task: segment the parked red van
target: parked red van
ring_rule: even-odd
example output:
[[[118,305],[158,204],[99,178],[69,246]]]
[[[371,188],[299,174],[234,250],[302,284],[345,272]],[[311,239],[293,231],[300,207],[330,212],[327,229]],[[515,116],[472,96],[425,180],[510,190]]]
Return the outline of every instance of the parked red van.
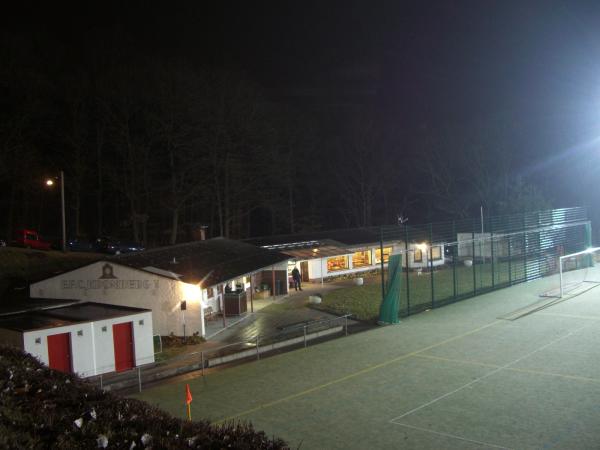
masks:
[[[49,250],[51,246],[51,243],[43,240],[39,234],[34,230],[24,229],[20,229],[15,232],[15,237],[14,241],[16,245],[27,248],[42,250]]]

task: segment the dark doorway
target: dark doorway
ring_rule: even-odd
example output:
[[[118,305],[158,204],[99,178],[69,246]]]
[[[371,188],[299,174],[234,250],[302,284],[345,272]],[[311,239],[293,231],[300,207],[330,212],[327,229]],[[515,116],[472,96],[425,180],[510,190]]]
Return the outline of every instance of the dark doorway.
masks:
[[[71,356],[70,333],[64,333],[47,336],[49,363],[49,368],[68,373],[72,372]]]
[[[115,359],[115,370],[118,372],[127,370],[134,367],[134,350],[133,341],[132,322],[128,322],[124,323],[113,325],[113,336]]]
[[[308,261],[301,261],[300,264],[301,278],[303,282],[308,282],[309,280],[309,274],[308,265]]]

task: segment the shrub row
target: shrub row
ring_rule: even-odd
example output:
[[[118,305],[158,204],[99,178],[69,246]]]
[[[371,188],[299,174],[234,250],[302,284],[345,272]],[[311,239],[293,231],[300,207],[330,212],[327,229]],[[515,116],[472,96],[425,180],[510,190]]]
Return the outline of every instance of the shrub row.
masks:
[[[0,346],[0,448],[51,448],[72,449],[111,448],[136,449],[150,448],[157,449],[284,449],[289,447],[282,440],[269,438],[264,432],[255,431],[250,423],[229,423],[222,426],[213,426],[207,421],[197,421],[191,422],[175,418],[163,411],[144,402],[120,397],[114,394],[104,392],[73,375],[50,370],[37,360],[17,349]]]

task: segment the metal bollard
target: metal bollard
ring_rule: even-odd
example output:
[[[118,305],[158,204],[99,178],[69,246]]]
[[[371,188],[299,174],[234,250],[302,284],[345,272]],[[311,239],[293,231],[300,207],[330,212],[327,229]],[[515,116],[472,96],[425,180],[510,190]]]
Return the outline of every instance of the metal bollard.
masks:
[[[100,376],[100,389],[103,390],[103,382],[102,373]]]
[[[204,357],[204,353],[205,352],[201,351],[201,373],[203,377],[204,375],[204,364],[205,366]]]
[[[142,368],[138,367],[138,379],[139,391],[141,394],[142,390],[141,375],[141,369]]]
[[[256,338],[256,344],[257,360],[261,359],[260,358],[259,343],[259,335],[257,335]]]
[[[348,336],[348,317],[346,314],[345,319],[345,326],[344,324],[345,332],[345,336]]]
[[[305,324],[303,328],[304,336],[304,346],[306,349],[307,345],[307,328]]]

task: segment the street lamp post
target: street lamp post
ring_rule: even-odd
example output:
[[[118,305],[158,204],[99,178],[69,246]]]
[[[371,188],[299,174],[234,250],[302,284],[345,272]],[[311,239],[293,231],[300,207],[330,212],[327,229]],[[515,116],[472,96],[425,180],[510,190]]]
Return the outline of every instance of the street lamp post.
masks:
[[[64,182],[64,172],[62,169],[60,172],[61,203],[61,208],[62,230],[62,251],[66,253],[66,222],[65,205]],[[54,180],[52,179],[46,179],[46,186],[54,186]]]

